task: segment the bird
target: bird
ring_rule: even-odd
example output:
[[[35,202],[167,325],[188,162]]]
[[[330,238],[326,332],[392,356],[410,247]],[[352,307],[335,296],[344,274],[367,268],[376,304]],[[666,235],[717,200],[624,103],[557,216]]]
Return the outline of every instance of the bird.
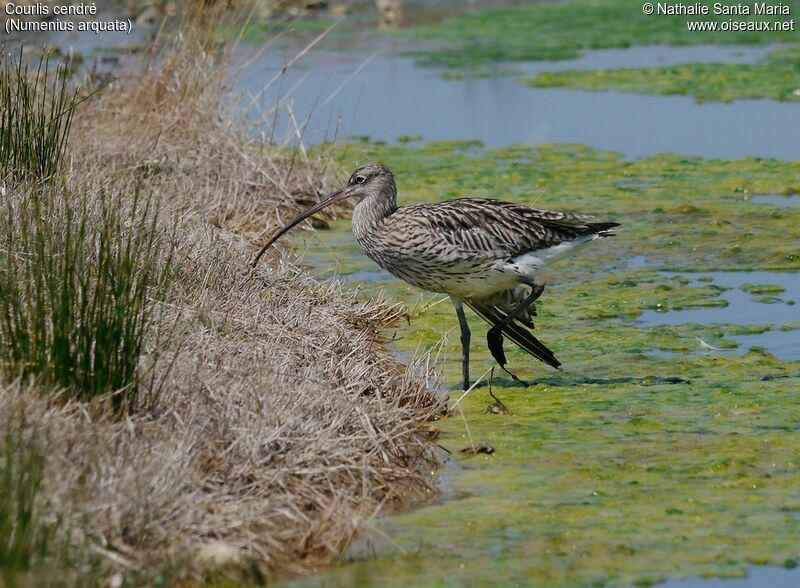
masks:
[[[535,358],[557,370],[561,364],[553,352],[533,335],[536,302],[546,288],[539,278],[547,266],[571,255],[592,241],[613,236],[619,222],[597,222],[593,216],[571,212],[543,210],[503,200],[469,197],[428,204],[397,206],[398,191],[393,172],[383,163],[369,163],[356,169],[343,187],[303,212],[276,232],[251,261],[254,268],[265,252],[282,236],[309,217],[332,205],[350,198],[358,199],[352,214],[352,231],[365,254],[386,271],[415,287],[449,296],[454,305],[460,329],[462,352],[462,382],[464,391],[470,388],[469,361],[471,334],[464,308],[465,304],[492,326],[486,334],[488,348],[499,365],[516,380],[521,381],[505,367],[507,362],[503,348],[503,334]]]

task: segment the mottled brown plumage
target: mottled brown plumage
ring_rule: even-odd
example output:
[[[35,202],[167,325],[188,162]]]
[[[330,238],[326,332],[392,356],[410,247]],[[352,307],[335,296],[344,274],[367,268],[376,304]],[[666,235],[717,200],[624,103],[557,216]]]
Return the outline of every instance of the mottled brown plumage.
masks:
[[[437,203],[397,207],[397,188],[392,172],[383,164],[373,163],[358,168],[350,178],[346,186],[300,216],[278,232],[257,256],[254,264],[269,246],[283,234],[309,216],[329,205],[355,195],[360,199],[353,212],[353,233],[366,254],[385,270],[413,285],[429,291],[448,294],[454,302],[462,332],[464,387],[469,386],[468,359],[470,334],[462,306],[466,304],[493,326],[487,335],[490,351],[504,369],[506,362],[502,347],[503,333],[529,353],[553,367],[561,365],[551,351],[533,336],[534,301],[541,295],[544,287],[536,283],[536,275],[544,266],[573,252],[582,245],[595,239],[613,235],[614,222],[596,222],[590,215],[542,210],[508,202],[478,198],[465,198]]]

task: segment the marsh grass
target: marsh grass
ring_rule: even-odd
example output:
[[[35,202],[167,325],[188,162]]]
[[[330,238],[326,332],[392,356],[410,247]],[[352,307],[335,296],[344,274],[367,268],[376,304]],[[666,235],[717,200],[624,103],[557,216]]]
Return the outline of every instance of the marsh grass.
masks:
[[[88,97],[79,98],[79,88],[70,86],[62,66],[52,69],[47,57],[41,57],[32,72],[20,51],[19,59],[5,58],[0,69],[0,165],[4,182],[0,214],[0,375],[7,381],[19,377],[36,381],[44,388],[61,388],[71,398],[86,400],[107,395],[114,413],[129,412],[139,406],[139,368],[144,342],[151,324],[154,304],[165,297],[170,255],[162,256],[157,231],[159,204],[136,188],[130,197],[110,184],[99,188],[64,179],[54,181],[63,166],[76,107]],[[147,404],[156,400],[151,389]]]
[[[56,66],[54,72],[47,57],[42,56],[31,71],[21,52],[17,59],[2,54],[0,66],[0,165],[5,175],[26,178],[32,177],[43,180],[54,178],[60,167],[66,151],[70,128],[76,107],[81,101],[77,87],[70,87],[65,70],[62,66]]]
[[[44,474],[44,448],[35,434],[27,434],[25,413],[20,409],[3,416],[5,432],[0,439],[0,569],[24,569],[47,555],[49,543],[53,535],[54,527],[41,520],[40,513],[41,490]]]
[[[151,198],[136,190],[130,202],[122,202],[120,192],[74,193],[67,188],[22,185],[15,194],[7,194],[0,222],[0,341],[0,373],[7,379],[35,379],[45,388],[61,388],[73,399],[88,400],[107,395],[115,413],[129,412],[139,406],[139,366],[145,338],[152,323],[155,303],[165,297],[172,255],[165,253],[157,231],[158,208]]]

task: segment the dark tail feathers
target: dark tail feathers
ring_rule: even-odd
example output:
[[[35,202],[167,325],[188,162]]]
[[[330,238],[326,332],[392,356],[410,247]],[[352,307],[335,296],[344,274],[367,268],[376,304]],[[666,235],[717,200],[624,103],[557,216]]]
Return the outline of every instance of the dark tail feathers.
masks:
[[[592,223],[587,223],[587,229],[586,234],[595,234],[601,237],[608,237],[615,236],[613,229],[618,226],[620,226],[620,223],[612,222],[594,222]]]
[[[552,351],[543,344],[524,326],[513,320],[502,332],[521,348],[541,361],[557,369],[561,364],[556,358]],[[492,325],[498,324],[507,314],[496,307],[481,303],[477,301],[464,301],[468,306],[482,318]],[[615,223],[599,223],[615,225]]]

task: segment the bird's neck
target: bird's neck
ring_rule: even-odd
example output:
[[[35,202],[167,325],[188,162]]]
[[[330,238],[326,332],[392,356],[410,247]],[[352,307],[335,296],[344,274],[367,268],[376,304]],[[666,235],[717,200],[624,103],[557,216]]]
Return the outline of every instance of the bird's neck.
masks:
[[[357,238],[361,235],[371,233],[378,229],[385,218],[392,214],[397,210],[396,197],[396,191],[389,194],[384,194],[380,196],[368,196],[362,199],[356,206],[353,213],[353,230]]]

